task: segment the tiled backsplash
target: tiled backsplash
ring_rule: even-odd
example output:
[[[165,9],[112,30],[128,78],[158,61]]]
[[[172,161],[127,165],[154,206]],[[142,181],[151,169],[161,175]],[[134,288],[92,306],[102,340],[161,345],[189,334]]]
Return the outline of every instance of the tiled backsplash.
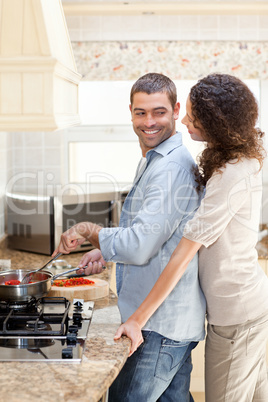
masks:
[[[71,41],[115,41],[126,40],[130,41],[161,40],[175,41],[182,40],[200,41],[205,40],[236,40],[240,41],[251,40],[268,40],[268,15],[177,15],[173,16],[167,15],[155,16],[151,15],[129,16],[124,16],[67,16],[66,19],[70,35]]]
[[[44,187],[44,183],[48,182],[57,183],[61,183],[61,131],[57,132],[26,132],[8,133],[9,147],[10,145],[9,171],[7,185],[7,190],[12,189],[18,191],[32,190],[35,191],[39,188]]]

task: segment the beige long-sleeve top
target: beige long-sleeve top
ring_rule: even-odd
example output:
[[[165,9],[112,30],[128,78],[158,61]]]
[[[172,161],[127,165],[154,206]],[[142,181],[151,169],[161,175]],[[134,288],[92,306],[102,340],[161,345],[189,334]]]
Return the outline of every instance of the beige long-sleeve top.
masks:
[[[221,173],[215,173],[207,183],[205,196],[193,219],[189,221],[184,232],[184,237],[202,244],[199,254],[199,272],[200,282],[207,301],[207,319],[210,324],[225,326],[239,324],[255,318],[268,311],[268,279],[258,264],[258,256],[255,247],[257,243],[262,193],[262,179],[258,161],[254,159],[244,159],[236,163],[228,163]]]

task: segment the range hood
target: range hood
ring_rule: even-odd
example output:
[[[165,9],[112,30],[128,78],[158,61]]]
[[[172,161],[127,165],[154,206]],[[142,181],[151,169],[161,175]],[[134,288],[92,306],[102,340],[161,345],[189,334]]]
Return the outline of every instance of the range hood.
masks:
[[[0,0],[0,131],[52,131],[79,124],[78,105],[78,85],[81,77],[77,71],[63,10],[61,0]]]

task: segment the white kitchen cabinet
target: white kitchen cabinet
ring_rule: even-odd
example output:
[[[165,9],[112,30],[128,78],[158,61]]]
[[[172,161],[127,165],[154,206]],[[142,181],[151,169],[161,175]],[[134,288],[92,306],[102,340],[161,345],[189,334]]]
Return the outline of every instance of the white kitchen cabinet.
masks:
[[[60,129],[81,123],[78,113],[78,84],[81,77],[77,72],[68,32],[62,7],[61,0],[0,0],[0,131],[42,131]]]
[[[193,392],[204,392],[205,387],[204,386],[204,360],[205,346],[205,342],[204,340],[200,342],[199,342],[197,346],[192,352],[192,357],[193,369],[191,377],[191,381],[190,390]]]
[[[259,264],[266,274],[267,276],[268,272],[268,260],[264,258],[259,258],[258,260]]]
[[[116,282],[116,264],[112,262],[109,262],[110,266],[110,284],[109,282],[110,288],[117,297]]]

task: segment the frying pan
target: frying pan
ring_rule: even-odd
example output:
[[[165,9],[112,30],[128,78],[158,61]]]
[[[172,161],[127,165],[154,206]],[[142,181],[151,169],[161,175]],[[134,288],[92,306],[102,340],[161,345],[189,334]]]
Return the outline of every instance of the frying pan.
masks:
[[[31,272],[33,271],[19,270],[21,269],[15,270],[6,271],[0,273],[0,300],[10,302],[28,302],[31,298],[35,297],[37,299],[42,297],[46,295],[49,291],[55,279],[65,274],[78,269],[78,267],[69,270],[61,273],[54,276],[51,272],[47,271],[41,271],[33,273],[31,278],[32,282],[28,284],[12,285],[5,285],[5,281],[16,280],[22,281],[21,280],[27,272]]]

